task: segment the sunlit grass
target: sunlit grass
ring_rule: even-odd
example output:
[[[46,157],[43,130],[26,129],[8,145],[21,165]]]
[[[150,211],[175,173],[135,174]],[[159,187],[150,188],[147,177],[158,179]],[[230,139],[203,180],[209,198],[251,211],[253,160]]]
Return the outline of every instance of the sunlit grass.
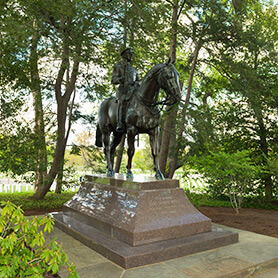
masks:
[[[47,193],[47,194],[43,200],[34,200],[29,198],[33,195],[33,192],[31,192],[25,193],[21,192],[19,193],[0,193],[0,201],[10,201],[17,206],[22,206],[20,207],[24,210],[31,209],[47,209],[45,210],[57,209],[62,208],[63,204],[69,200],[74,196],[75,192],[66,192],[59,194],[51,192]]]

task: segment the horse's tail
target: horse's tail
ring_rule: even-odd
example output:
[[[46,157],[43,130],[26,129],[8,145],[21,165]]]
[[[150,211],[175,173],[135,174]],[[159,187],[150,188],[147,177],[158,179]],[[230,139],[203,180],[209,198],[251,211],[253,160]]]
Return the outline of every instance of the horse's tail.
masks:
[[[102,147],[102,135],[101,131],[99,127],[99,124],[97,124],[96,136],[96,140],[95,143],[97,147]]]

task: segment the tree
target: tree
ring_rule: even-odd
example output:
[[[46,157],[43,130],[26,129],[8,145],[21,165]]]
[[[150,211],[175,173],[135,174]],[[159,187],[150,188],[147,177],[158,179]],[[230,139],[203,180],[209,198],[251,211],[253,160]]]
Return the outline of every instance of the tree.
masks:
[[[34,97],[35,119],[35,144],[38,148],[37,159],[38,170],[42,173],[46,170],[45,160],[44,125],[43,121],[42,92],[49,98],[55,99],[57,106],[57,133],[55,151],[53,161],[48,174],[38,183],[37,190],[33,197],[41,200],[48,191],[57,174],[62,167],[67,139],[70,131],[77,77],[80,71],[80,66],[84,66],[90,62],[100,63],[99,53],[101,49],[100,47],[107,33],[108,28],[112,29],[114,16],[117,12],[118,4],[111,5],[110,1],[100,1],[96,4],[89,1],[51,1],[51,6],[49,1],[41,0],[36,2],[30,1],[8,0],[1,10],[1,23],[6,24],[2,35],[2,41],[5,51],[1,58],[7,68],[3,67],[4,71],[9,77],[9,85],[15,83],[17,88],[22,87],[28,92],[32,92]],[[17,41],[11,51],[5,44]],[[12,52],[11,56],[16,62],[10,60],[8,54]],[[86,73],[82,77],[86,80]],[[19,40],[21,34],[23,40]],[[4,74],[0,77],[5,79]],[[85,87],[81,84],[79,88]]]
[[[55,91],[55,97],[57,104],[57,138],[53,162],[49,172],[46,177],[46,181],[44,185],[39,186],[33,198],[39,199],[43,198],[48,191],[58,172],[62,168],[66,145],[71,125],[72,108],[75,96],[75,88],[81,62],[87,62],[92,58],[91,50],[98,45],[98,40],[102,38],[108,25],[111,25],[111,19],[107,16],[113,14],[115,7],[111,7],[111,3],[103,2],[95,3],[92,7],[90,2],[86,2],[80,1],[72,3],[73,2],[56,1],[54,5],[45,10],[40,10],[41,16],[54,35],[52,39],[54,43],[59,43],[57,48],[53,50],[61,57],[60,64],[56,78],[54,87]],[[68,120],[68,128],[65,127]],[[66,76],[70,77],[67,80]],[[71,103],[69,108],[70,99]]]
[[[0,11],[2,28],[0,41],[1,47],[1,74],[0,76],[2,93],[7,96],[7,92],[11,93],[14,89],[18,91],[13,100],[9,101],[9,105],[6,105],[5,97],[2,98],[3,112],[6,117],[2,118],[2,140],[6,140],[6,150],[3,144],[2,152],[8,154],[7,149],[12,148],[14,153],[6,157],[7,161],[11,160],[10,166],[13,161],[23,161],[24,157],[26,161],[36,160],[38,163],[26,164],[27,167],[19,167],[21,170],[13,168],[2,168],[3,172],[9,170],[15,174],[20,172],[22,174],[29,170],[34,169],[36,173],[36,181],[35,185],[43,181],[46,171],[46,151],[42,105],[40,83],[38,71],[38,55],[37,48],[40,35],[38,25],[34,16],[30,14],[30,18],[27,20],[27,14],[23,14],[19,4],[15,1],[5,1]],[[33,132],[29,126],[19,121],[15,121],[11,117],[23,112],[17,104],[27,105],[23,102],[28,100],[25,96],[28,89],[32,92],[34,97],[35,123],[35,128]],[[16,149],[21,146],[20,141],[16,144],[13,140],[19,140],[25,138],[26,146],[30,151],[19,153]],[[30,52],[27,51],[26,45],[30,45]],[[11,119],[15,122],[12,124],[8,119]],[[23,129],[27,132],[23,136]],[[17,123],[18,129],[15,128],[15,123]],[[17,106],[17,110],[12,109]],[[25,28],[22,28],[21,23]],[[16,154],[18,156],[15,160]]]
[[[173,131],[175,131],[175,121],[178,109],[176,105],[173,109],[168,107],[165,117],[163,125],[163,132],[161,137],[160,155],[159,159],[160,169],[164,176],[168,177],[166,174],[166,167],[168,155],[169,151],[170,139],[175,139],[175,132],[173,136]],[[175,61],[176,59],[177,40],[178,30],[178,20],[184,5],[185,1],[180,2],[179,0],[169,1],[172,6],[172,13],[171,30],[170,37],[171,35],[170,44],[170,57],[171,61]]]
[[[178,63],[178,67],[188,80],[185,99],[181,104],[176,114],[175,110],[172,110],[170,114],[166,114],[163,126],[163,131],[161,149],[161,168],[164,172],[165,176],[172,178],[176,169],[182,166],[185,161],[179,161],[179,155],[184,148],[182,142],[184,143],[186,116],[188,105],[192,97],[193,80],[197,70],[199,55],[201,50],[205,56],[204,50],[209,56],[212,51],[211,47],[213,42],[218,42],[224,38],[224,39],[230,35],[228,26],[228,22],[231,18],[229,11],[225,6],[230,4],[226,0],[224,6],[222,1],[202,1],[198,2],[192,1],[181,1],[178,13],[172,13],[183,17],[179,27],[177,24],[179,17],[176,18],[176,31],[171,32],[174,34],[179,34],[180,45],[188,45],[189,53],[180,46],[179,55],[185,57],[185,60]],[[179,6],[177,0],[172,7]],[[171,138],[169,134],[175,134]]]
[[[251,9],[247,12],[236,15],[234,23],[235,37],[237,41],[226,41],[224,46],[214,46],[217,51],[207,62],[212,65],[229,81],[226,85],[226,89],[230,94],[233,93],[233,98],[230,102],[241,106],[243,111],[229,110],[237,113],[235,124],[232,126],[233,132],[237,131],[246,135],[241,141],[249,142],[249,146],[244,146],[249,149],[252,145],[253,160],[264,169],[259,178],[264,189],[266,198],[271,200],[273,187],[273,174],[267,171],[268,165],[269,157],[277,153],[277,126],[275,123],[277,120],[277,91],[275,87],[277,83],[277,46],[273,42],[277,41],[278,30],[277,21],[277,8],[263,6],[259,1],[251,3]],[[248,132],[244,131],[243,128],[247,128]],[[237,102],[235,99],[241,99]]]
[[[34,133],[35,137],[34,139],[34,143],[36,147],[36,153],[35,160],[36,158],[35,183],[35,187],[38,188],[42,184],[44,184],[47,172],[47,158],[46,143],[45,132],[44,113],[43,109],[42,96],[41,83],[39,71],[39,66],[38,45],[41,35],[37,25],[37,19],[34,17],[33,22],[34,30],[31,39],[30,56],[29,60],[30,70],[30,84],[29,86],[32,92],[33,96],[33,107],[35,112],[34,127]]]

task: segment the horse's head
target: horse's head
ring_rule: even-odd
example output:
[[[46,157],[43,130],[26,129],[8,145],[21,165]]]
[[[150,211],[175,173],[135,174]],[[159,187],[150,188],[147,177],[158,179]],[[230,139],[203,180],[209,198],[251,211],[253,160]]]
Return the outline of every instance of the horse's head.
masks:
[[[167,102],[164,104],[171,105],[178,103],[181,99],[181,93],[179,83],[179,74],[176,69],[173,63],[167,62],[165,65],[162,69],[160,73],[158,81],[160,85],[165,91],[167,95]]]

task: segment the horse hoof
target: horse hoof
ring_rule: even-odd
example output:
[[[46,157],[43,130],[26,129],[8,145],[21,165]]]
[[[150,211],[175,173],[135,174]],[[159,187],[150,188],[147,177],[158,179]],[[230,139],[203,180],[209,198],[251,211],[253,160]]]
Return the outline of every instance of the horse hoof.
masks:
[[[156,179],[159,180],[164,180],[165,179],[162,173],[160,172],[162,171],[157,171],[155,175]]]
[[[128,171],[126,174],[126,178],[129,179],[133,179],[134,177],[132,171]]]
[[[109,169],[107,172],[107,177],[113,177],[115,172],[114,171],[113,169]]]

